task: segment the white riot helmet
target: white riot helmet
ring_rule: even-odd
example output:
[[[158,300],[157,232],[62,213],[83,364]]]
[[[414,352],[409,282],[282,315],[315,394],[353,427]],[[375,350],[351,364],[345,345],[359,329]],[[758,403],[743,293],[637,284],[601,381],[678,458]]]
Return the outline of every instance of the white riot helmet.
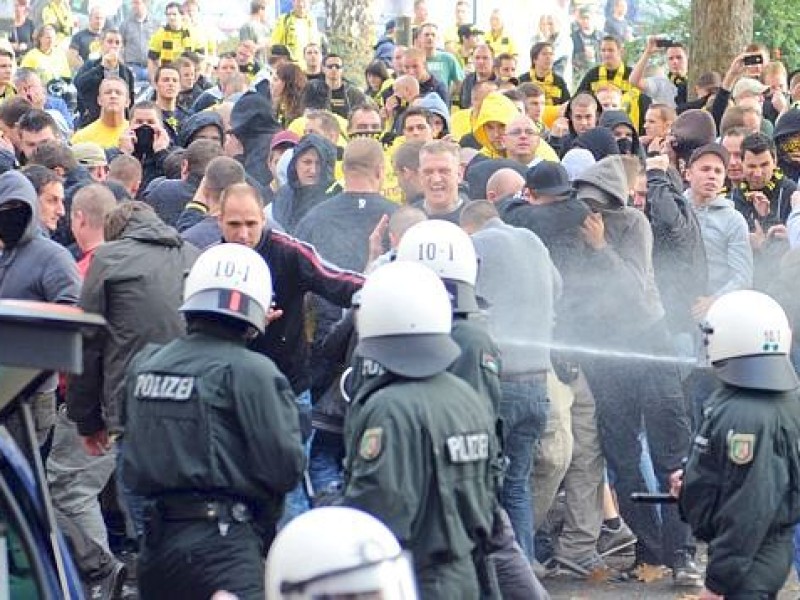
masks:
[[[294,519],[278,533],[270,549],[266,564],[266,595],[268,600],[311,600],[325,597],[369,595],[386,600],[413,600],[417,598],[411,565],[392,533],[376,518],[355,509],[343,507],[326,507],[312,510]]]
[[[441,280],[428,268],[417,263],[406,261],[396,261],[382,266],[369,275],[359,295],[360,308],[357,317],[359,339],[356,354],[377,362],[389,371],[409,378],[426,378],[446,370],[459,355],[460,350],[450,337],[452,311],[448,294]]]
[[[443,280],[450,296],[453,310],[457,312],[475,312],[479,310],[475,295],[475,288],[478,264],[474,246],[468,234],[455,224],[442,220],[428,220],[416,224],[407,230],[398,245],[396,261],[416,261],[429,267]]]
[[[747,290],[742,290],[725,294],[716,300],[709,309],[705,321],[702,325],[708,358],[718,377],[726,383],[740,387],[772,391],[787,391],[798,387],[798,379],[788,356],[790,350],[792,334],[786,314],[776,301],[763,293]]]
[[[264,333],[267,313],[272,300],[272,283],[271,274],[265,260],[258,253],[243,244],[223,243],[210,248],[200,255],[188,275],[184,290],[184,303],[179,310],[188,313],[197,312],[222,314],[247,322],[260,332]]]

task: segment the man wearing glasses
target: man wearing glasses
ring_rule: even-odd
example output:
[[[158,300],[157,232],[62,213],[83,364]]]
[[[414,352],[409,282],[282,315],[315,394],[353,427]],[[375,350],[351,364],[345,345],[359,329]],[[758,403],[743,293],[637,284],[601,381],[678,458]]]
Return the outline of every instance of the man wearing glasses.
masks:
[[[364,103],[366,97],[359,89],[344,80],[343,73],[343,60],[339,55],[331,53],[325,59],[323,67],[324,79],[310,82],[306,91],[306,104],[308,108],[319,108],[328,110],[346,119],[354,108]]]

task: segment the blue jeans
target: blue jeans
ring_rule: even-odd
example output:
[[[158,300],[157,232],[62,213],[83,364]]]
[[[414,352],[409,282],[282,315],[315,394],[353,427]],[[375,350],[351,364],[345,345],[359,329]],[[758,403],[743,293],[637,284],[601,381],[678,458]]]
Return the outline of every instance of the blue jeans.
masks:
[[[313,488],[314,497],[339,492],[343,486],[343,475],[344,441],[342,435],[322,430],[315,430],[312,437],[309,462],[309,475]]]
[[[308,495],[306,491],[305,480],[299,483],[297,487],[286,495],[283,516],[279,523],[279,529],[295,517],[306,512],[310,509],[310,505]],[[295,401],[299,412],[301,416],[301,421],[305,418],[310,420],[310,416],[312,404],[310,390],[306,390],[298,394]],[[311,442],[310,438],[303,442],[307,461],[308,459]],[[304,472],[304,480],[306,475]]]
[[[533,459],[535,447],[545,428],[549,409],[545,376],[511,381],[501,380],[502,399],[500,405],[500,414],[503,424],[504,450],[508,463],[504,477],[500,500],[510,519],[517,539],[529,562],[533,560],[535,547],[533,532],[534,521],[529,477],[533,466]]]

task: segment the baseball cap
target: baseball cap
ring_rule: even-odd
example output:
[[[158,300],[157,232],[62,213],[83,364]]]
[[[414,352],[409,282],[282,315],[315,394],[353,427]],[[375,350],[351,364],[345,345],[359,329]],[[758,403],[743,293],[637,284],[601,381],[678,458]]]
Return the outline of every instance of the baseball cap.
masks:
[[[287,46],[280,44],[273,44],[270,48],[269,60],[280,58],[286,58],[291,60],[291,54]]]
[[[538,195],[545,196],[561,196],[569,194],[571,190],[571,186],[568,174],[565,168],[559,162],[546,161],[542,161],[529,169],[526,173],[525,178],[527,187]]]
[[[473,36],[484,35],[483,31],[476,28],[474,25],[466,24],[458,27],[457,34],[460,39]]]
[[[740,79],[735,85],[730,96],[735,99],[744,94],[750,94],[761,95],[769,88],[756,79],[746,77]]]
[[[83,166],[93,167],[100,166],[107,166],[108,162],[105,153],[100,145],[93,142],[84,142],[73,145],[71,149],[74,157],[79,164]]]
[[[396,29],[396,21],[395,19],[391,19],[386,22],[385,26],[385,30],[387,33]]]
[[[270,144],[270,152],[280,146],[293,147],[299,142],[299,136],[291,131],[285,130],[274,134]]]
[[[729,154],[725,147],[718,143],[710,143],[696,149],[691,156],[688,165],[690,166],[700,158],[705,155],[712,154],[719,157],[722,160],[725,167],[727,169],[729,162]]]

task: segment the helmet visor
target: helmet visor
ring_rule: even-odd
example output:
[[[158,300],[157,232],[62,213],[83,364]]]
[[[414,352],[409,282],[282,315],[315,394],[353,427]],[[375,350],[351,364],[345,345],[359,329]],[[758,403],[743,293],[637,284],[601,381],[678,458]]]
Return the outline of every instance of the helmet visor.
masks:
[[[767,354],[733,358],[714,363],[713,368],[718,377],[727,384],[745,388],[781,392],[793,390],[800,385],[795,371],[787,355],[783,354]]]

